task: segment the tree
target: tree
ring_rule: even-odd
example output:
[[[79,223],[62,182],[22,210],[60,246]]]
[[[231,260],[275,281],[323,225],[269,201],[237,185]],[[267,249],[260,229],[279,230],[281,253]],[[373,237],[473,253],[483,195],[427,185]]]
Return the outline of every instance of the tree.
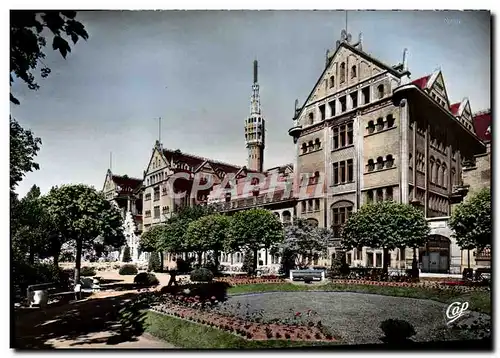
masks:
[[[422,211],[410,205],[397,203],[393,201],[384,201],[374,204],[363,205],[359,210],[351,215],[343,227],[342,234],[342,246],[346,249],[359,248],[363,247],[380,248],[384,248],[384,273],[387,273],[390,258],[389,251],[397,248],[408,247],[416,248],[423,245],[426,241],[430,231],[428,224]],[[414,253],[414,262],[416,265],[416,259]]]
[[[160,254],[157,252],[151,252],[148,262],[148,271],[158,272],[162,271],[162,266],[160,260]]]
[[[470,269],[470,251],[476,248],[480,251],[491,244],[492,232],[491,203],[491,192],[487,187],[470,196],[465,202],[458,205],[453,212],[449,222],[449,226],[453,231],[459,247],[469,251],[468,266]]]
[[[212,214],[200,218],[190,223],[186,233],[186,243],[188,251],[197,252],[198,254],[198,262],[201,266],[202,253],[209,251],[213,251],[213,257],[215,269],[218,269],[219,261],[218,263],[219,254],[223,249],[228,237],[230,224],[230,218],[219,214]]]
[[[124,250],[122,262],[126,262],[125,263],[133,261],[132,260],[130,251],[130,247],[126,244]]]
[[[333,234],[331,230],[324,228],[320,228],[306,219],[300,218],[294,218],[292,225],[286,225],[284,229],[285,235],[284,241],[280,244],[278,248],[283,257],[288,257],[288,262],[293,262],[302,266],[309,266],[312,262],[315,256],[326,251],[329,243],[333,238]],[[277,251],[276,249],[272,251]]]
[[[228,251],[243,251],[249,248],[253,253],[253,271],[256,271],[257,266],[258,250],[265,248],[269,249],[283,241],[284,237],[283,227],[281,223],[269,210],[257,208],[247,210],[238,212],[232,217],[229,232],[229,236],[225,246]]]
[[[256,268],[254,265],[254,258],[255,256],[252,250],[247,248],[244,253],[243,257],[243,261],[241,269],[243,272],[247,272],[250,275],[254,275],[256,272]]]
[[[63,185],[59,187],[53,187],[47,195],[42,198],[43,204],[46,208],[57,228],[64,238],[75,243],[76,248],[75,263],[75,282],[79,282],[80,274],[81,258],[83,249],[92,245],[93,241],[102,236],[103,244],[115,247],[122,247],[125,243],[125,239],[123,233],[121,212],[112,205],[109,201],[105,199],[103,194],[92,187],[81,184],[75,185]]]
[[[10,117],[10,189],[12,193],[15,188],[23,178],[27,172],[31,172],[39,169],[39,164],[34,162],[34,158],[40,149],[41,139],[34,136],[34,133],[30,130],[23,129],[19,123],[14,118]]]
[[[87,40],[89,36],[83,24],[75,20],[77,12],[70,10],[62,11],[46,10],[48,11],[15,10],[11,10],[10,21],[10,80],[11,86],[14,81],[13,74],[25,82],[30,90],[36,90],[40,87],[36,82],[34,72],[41,63],[40,73],[42,78],[46,77],[50,74],[50,70],[43,61],[45,57],[44,49],[47,43],[48,36],[52,36],[52,49],[59,51],[64,59],[71,50],[70,46],[64,37],[70,38],[75,45],[80,38]],[[21,103],[10,93],[10,101],[15,104]],[[51,35],[47,32],[50,31]]]

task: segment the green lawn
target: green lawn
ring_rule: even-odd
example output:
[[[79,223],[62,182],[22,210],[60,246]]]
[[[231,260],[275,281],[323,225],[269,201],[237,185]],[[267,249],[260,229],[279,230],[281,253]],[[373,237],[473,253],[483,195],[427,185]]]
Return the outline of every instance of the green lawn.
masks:
[[[205,349],[235,349],[233,348],[248,349],[276,348],[291,347],[305,347],[331,345],[339,344],[334,342],[304,342],[281,340],[275,340],[257,341],[247,340],[230,333],[214,328],[172,317],[148,311],[147,318],[145,322],[145,331],[150,334],[158,338],[166,341],[179,348]]]
[[[277,283],[275,284],[260,284],[240,285],[229,288],[228,294],[235,294],[277,291],[287,292],[294,291],[330,291],[353,292],[376,294],[382,295],[423,299],[428,299],[440,302],[449,303],[455,298],[468,301],[470,305],[469,309],[487,314],[491,314],[491,291],[478,291],[466,293],[462,293],[451,290],[441,290],[428,288],[406,287],[377,286],[373,285],[337,284],[328,283],[323,285],[300,285],[288,283]]]

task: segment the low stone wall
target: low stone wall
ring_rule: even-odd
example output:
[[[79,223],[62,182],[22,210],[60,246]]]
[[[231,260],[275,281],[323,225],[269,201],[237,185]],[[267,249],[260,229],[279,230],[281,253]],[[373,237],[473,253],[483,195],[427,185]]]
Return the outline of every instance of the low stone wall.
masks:
[[[122,265],[129,264],[133,264],[137,267],[140,272],[148,269],[148,263],[134,263],[112,262],[93,262],[81,261],[81,267],[94,267],[98,271],[112,271],[119,270]],[[74,262],[63,262],[58,265],[63,269],[72,269],[76,266]]]

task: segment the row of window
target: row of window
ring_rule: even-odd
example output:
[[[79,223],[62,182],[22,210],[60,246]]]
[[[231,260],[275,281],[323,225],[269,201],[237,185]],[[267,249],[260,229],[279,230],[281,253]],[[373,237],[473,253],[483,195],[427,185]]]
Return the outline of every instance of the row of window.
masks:
[[[337,149],[345,147],[353,144],[353,123],[351,122],[349,123],[333,127],[332,132],[333,130],[333,149]]]
[[[333,170],[333,185],[343,184],[347,183],[354,182],[354,176],[353,159],[349,159],[349,160],[337,162],[332,164]]]
[[[311,139],[306,145],[306,142],[303,143],[301,147],[302,153],[303,154],[321,149],[321,142],[319,138],[314,139],[314,143]]]
[[[385,119],[381,117],[377,118],[376,124],[373,120],[368,122],[367,130],[368,134],[372,134],[375,130],[380,131],[386,129],[393,128],[395,124],[395,119],[393,115],[392,114],[388,114]]]
[[[438,96],[437,96],[435,92],[431,92],[431,95],[434,100],[438,102],[441,106],[445,108],[447,107],[446,102],[446,101],[442,99]]]
[[[431,193],[429,195],[429,201],[428,205],[429,209],[430,210],[447,215],[448,213],[449,204],[448,200],[440,196],[437,196]]]
[[[320,211],[320,199],[309,199],[309,200],[301,202],[301,213],[309,213],[316,212]]]
[[[385,161],[383,157],[379,156],[376,160],[376,162],[372,159],[368,159],[367,170],[369,172],[371,172],[375,170],[381,170],[385,168],[392,168],[394,165],[394,160],[393,156],[389,154],[389,155],[386,156]]]
[[[354,91],[349,94],[340,97],[327,103],[330,109],[330,117],[334,117],[335,115],[343,113],[348,110],[347,101],[349,95],[351,105],[349,109],[354,109],[361,105],[365,105],[370,103],[370,91],[371,87],[368,86],[361,89],[362,103],[358,103],[358,91]],[[381,84],[377,86],[377,99],[382,99],[385,95],[385,86]],[[319,105],[320,117],[321,122],[326,119],[326,104]],[[308,115],[308,125],[314,124],[315,120],[315,116],[312,110]],[[338,112],[336,103],[338,101],[339,105]]]
[[[435,161],[432,156],[429,163],[430,175],[430,182],[438,186],[442,187],[446,189],[448,187],[448,183],[449,179],[447,167],[445,163],[440,163],[439,159]],[[455,169],[452,169],[453,174],[453,178],[455,174]],[[454,177],[453,182],[454,184]]]
[[[393,187],[387,187],[385,188],[379,188],[366,191],[366,202],[369,203],[379,202],[384,201],[393,200]]]
[[[341,237],[341,232],[342,226],[346,223],[348,219],[352,214],[354,206],[352,202],[346,201],[341,201],[332,205],[332,227],[333,234],[335,238]]]

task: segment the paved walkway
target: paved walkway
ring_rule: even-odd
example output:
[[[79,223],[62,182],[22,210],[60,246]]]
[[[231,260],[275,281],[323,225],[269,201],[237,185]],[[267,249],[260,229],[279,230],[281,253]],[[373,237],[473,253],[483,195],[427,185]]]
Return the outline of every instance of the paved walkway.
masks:
[[[119,348],[142,349],[148,348],[152,349],[175,348],[166,342],[159,341],[148,335],[137,331],[135,337],[122,337],[118,320],[118,311],[124,306],[136,295],[137,291],[123,291],[119,292],[112,292],[106,297],[91,298],[54,307],[49,307],[43,310],[37,309],[16,310],[14,314],[15,320],[15,327],[13,348],[20,349],[86,348]],[[137,312],[136,323],[144,319],[146,315]]]

